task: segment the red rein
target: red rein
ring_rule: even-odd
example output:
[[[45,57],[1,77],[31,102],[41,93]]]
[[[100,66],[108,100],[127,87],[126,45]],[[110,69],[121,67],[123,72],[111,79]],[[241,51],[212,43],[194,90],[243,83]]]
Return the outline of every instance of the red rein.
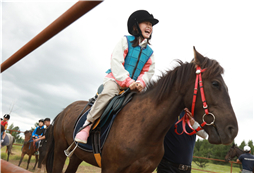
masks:
[[[179,136],[180,135],[184,133],[189,134],[187,135],[192,135],[197,133],[198,131],[202,130],[203,127],[208,124],[204,121],[204,116],[210,114],[214,117],[214,119],[215,121],[215,116],[208,112],[208,106],[206,102],[205,97],[203,85],[201,73],[205,71],[207,69],[201,69],[200,65],[199,67],[198,65],[196,68],[196,79],[195,83],[193,99],[192,103],[191,116],[194,117],[194,112],[196,100],[197,93],[198,91],[198,83],[200,89],[201,97],[203,104],[203,108],[205,109],[205,113],[203,117],[203,122],[196,130],[192,128],[192,127],[190,123],[190,119],[188,116],[188,112],[189,112],[187,108],[185,108],[185,114],[180,120],[175,123],[175,134],[176,132]],[[177,129],[177,125],[181,122],[182,122],[183,131],[180,133],[178,133]],[[190,133],[187,132],[186,127],[186,121],[188,125],[192,130],[192,132]],[[214,123],[214,121],[213,122],[209,124],[210,125]]]

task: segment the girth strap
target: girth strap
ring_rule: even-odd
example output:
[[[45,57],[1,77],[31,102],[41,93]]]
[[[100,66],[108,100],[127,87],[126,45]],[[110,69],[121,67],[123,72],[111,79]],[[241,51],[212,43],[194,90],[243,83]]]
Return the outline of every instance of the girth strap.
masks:
[[[100,134],[101,130],[100,126],[97,126],[100,124],[102,117],[103,119],[102,115],[100,119],[99,117],[95,122],[90,133],[91,133],[92,141],[92,147],[95,159],[99,167],[101,167],[101,153],[100,138]],[[121,98],[118,104],[114,105],[112,105],[113,109],[111,111],[117,115],[122,109],[126,104],[130,102],[134,93],[130,95],[125,99],[124,100],[125,96],[123,98],[122,96],[123,94],[127,94],[130,90],[129,88],[122,93],[120,93],[119,98]],[[115,98],[118,99],[117,95]],[[111,112],[110,113],[111,115]]]
[[[100,147],[101,149],[100,144],[100,131],[101,131],[100,127],[96,127],[98,128],[92,130],[91,132],[92,142],[92,146],[95,159],[99,167],[101,167],[101,152]]]

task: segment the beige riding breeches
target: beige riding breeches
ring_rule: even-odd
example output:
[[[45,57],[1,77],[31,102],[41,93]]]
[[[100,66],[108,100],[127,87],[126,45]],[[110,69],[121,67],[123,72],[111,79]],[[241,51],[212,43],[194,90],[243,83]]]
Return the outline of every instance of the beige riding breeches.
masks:
[[[118,95],[120,91],[120,87],[116,82],[112,80],[107,80],[109,81],[105,82],[103,91],[98,96],[98,97],[95,102],[87,116],[87,120],[93,123],[93,122],[101,116],[105,107],[114,96]]]

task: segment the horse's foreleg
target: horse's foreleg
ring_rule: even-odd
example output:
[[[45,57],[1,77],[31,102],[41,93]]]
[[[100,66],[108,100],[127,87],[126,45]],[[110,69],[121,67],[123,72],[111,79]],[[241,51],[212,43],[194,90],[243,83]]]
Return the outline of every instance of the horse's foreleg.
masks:
[[[41,173],[42,173],[46,172],[44,171],[45,169],[45,165],[42,164],[40,170]]]
[[[78,167],[82,161],[83,160],[79,159],[75,154],[70,158],[69,164],[65,172],[66,173],[75,173],[76,172]]]
[[[55,142],[54,150],[54,154],[53,167],[52,173],[62,173],[63,168],[65,163],[66,157],[65,153],[64,155],[64,150],[68,147],[66,143],[65,142],[65,141],[58,140],[56,144]]]
[[[27,164],[27,168],[26,169],[28,170],[29,165],[31,157],[31,156],[30,154],[28,160]]]
[[[20,166],[21,163],[25,154],[23,152],[21,155],[21,158],[18,166]]]
[[[37,164],[38,160],[38,155],[35,155],[36,161],[36,162],[35,164],[33,169],[34,171]]]
[[[7,161],[9,161],[9,156],[11,153],[12,145],[14,144],[12,144],[8,146],[7,147],[8,150]]]
[[[45,157],[41,148],[40,146],[39,150],[39,154],[38,165],[39,170],[40,169],[42,165],[42,159]]]
[[[8,162],[9,161],[9,157],[10,153],[8,150],[7,161]]]

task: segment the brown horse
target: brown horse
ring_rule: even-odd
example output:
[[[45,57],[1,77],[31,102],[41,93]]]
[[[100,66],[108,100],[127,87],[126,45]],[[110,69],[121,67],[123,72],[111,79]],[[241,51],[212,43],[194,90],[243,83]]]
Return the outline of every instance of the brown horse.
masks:
[[[240,155],[245,153],[247,152],[245,152],[241,149],[239,148],[233,143],[232,147],[230,149],[226,155],[225,157],[225,161],[228,162],[235,157],[239,158]],[[239,168],[240,166],[240,170],[242,170],[242,166],[240,163]],[[254,168],[253,166],[253,171],[251,172],[254,172]]]
[[[190,63],[183,63],[179,60],[179,66],[163,74],[157,82],[150,83],[145,92],[135,95],[131,102],[125,106],[115,119],[108,137],[104,145],[102,152],[102,173],[141,173],[152,172],[157,166],[163,157],[164,151],[164,147],[163,143],[166,133],[176,120],[178,116],[185,107],[191,111],[194,83],[195,83],[196,65],[199,65],[202,69],[206,68],[202,75],[206,99],[209,106],[209,111],[215,115],[215,122],[213,125],[204,127],[205,131],[209,134],[209,142],[215,144],[230,144],[236,136],[238,132],[238,124],[230,100],[227,87],[221,75],[224,71],[217,61],[205,58],[194,49],[195,59]],[[55,118],[52,130],[50,150],[48,151],[46,167],[48,172],[61,173],[66,159],[64,151],[73,141],[73,132],[75,123],[77,118],[87,102],[83,101],[77,101],[68,106]],[[77,148],[71,158],[67,168],[66,173],[72,173],[76,171],[80,163],[84,161],[96,166],[97,164],[92,153],[86,152]],[[203,104],[202,104],[200,92],[198,92],[195,110],[195,118],[199,123],[203,122],[202,118],[204,114]],[[212,116],[206,116],[206,122],[212,122]]]
[[[18,166],[20,166],[21,162],[22,162],[23,158],[26,154],[30,156],[29,157],[27,164],[27,168],[25,169],[28,169],[31,157],[31,156],[35,154],[36,150],[36,149],[33,142],[32,136],[32,132],[30,131],[25,131],[24,133],[25,137],[24,142],[22,149],[22,152],[20,161]],[[35,165],[34,165],[33,169],[35,169],[36,166],[38,161],[38,155],[35,155],[36,161]]]
[[[240,155],[246,153],[244,151],[239,148],[238,148],[234,143],[228,152],[225,157],[225,161],[227,162],[234,158],[235,157],[239,158]]]

